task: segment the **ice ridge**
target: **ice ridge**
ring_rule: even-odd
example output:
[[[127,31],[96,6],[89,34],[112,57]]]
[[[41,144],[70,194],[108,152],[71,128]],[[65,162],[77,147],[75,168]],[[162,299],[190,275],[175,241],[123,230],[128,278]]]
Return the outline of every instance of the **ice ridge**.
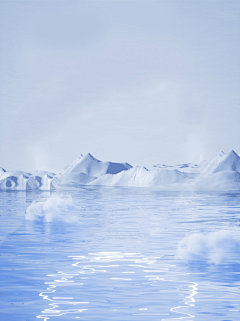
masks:
[[[0,190],[32,190],[36,189],[43,190],[52,190],[69,186],[90,185],[122,186],[145,187],[164,190],[240,190],[240,156],[232,150],[228,153],[222,152],[212,159],[208,161],[204,161],[199,164],[186,163],[174,166],[170,166],[163,164],[154,165],[150,170],[145,167],[136,166],[134,167],[127,163],[119,163],[107,161],[100,161],[89,153],[84,156],[81,154],[68,165],[61,170],[59,174],[45,171],[38,171],[33,174],[21,171],[10,171],[0,168]]]

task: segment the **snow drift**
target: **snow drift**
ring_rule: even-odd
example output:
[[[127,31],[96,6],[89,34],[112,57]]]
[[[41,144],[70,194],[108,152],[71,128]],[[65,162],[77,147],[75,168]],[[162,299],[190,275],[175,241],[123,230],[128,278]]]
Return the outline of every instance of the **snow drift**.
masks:
[[[0,168],[0,190],[32,190],[36,189],[43,190],[51,190],[61,188],[68,186],[91,185],[122,186],[144,187],[171,190],[240,190],[240,157],[233,150],[228,153],[221,152],[216,157],[209,161],[204,161],[199,164],[186,163],[173,166],[168,166],[164,164],[159,164],[154,166],[150,170],[144,167],[133,167],[127,163],[103,162],[95,158],[91,154],[81,155],[67,166],[57,175],[53,173],[44,171],[39,171],[32,174],[19,171],[10,171]]]
[[[231,255],[233,254],[240,253],[240,231],[233,229],[231,230],[221,230],[214,232],[206,234],[200,233],[195,233],[187,236],[182,240],[178,243],[177,252],[177,257],[182,259],[189,260],[202,260],[206,261],[210,263],[219,264],[224,263],[231,260]]]

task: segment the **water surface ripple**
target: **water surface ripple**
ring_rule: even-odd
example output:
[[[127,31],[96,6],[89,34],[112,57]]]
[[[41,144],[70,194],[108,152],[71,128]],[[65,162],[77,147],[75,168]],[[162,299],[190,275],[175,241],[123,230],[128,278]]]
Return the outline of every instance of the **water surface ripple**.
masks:
[[[62,193],[72,197],[74,207],[66,214],[78,219],[73,222],[55,219],[50,222],[42,220],[25,221],[26,208],[35,200],[43,201],[52,196],[48,193],[34,192],[29,193],[1,192],[0,238],[1,254],[1,303],[0,320],[32,320],[36,319],[49,320],[139,320],[207,320],[236,321],[240,319],[240,261],[238,252],[225,253],[224,260],[219,264],[211,263],[203,254],[199,259],[190,260],[179,257],[177,251],[178,243],[187,235],[194,233],[205,234],[227,229],[236,233],[239,227],[240,211],[240,193],[189,193],[149,191],[143,188],[106,188],[82,187]]]

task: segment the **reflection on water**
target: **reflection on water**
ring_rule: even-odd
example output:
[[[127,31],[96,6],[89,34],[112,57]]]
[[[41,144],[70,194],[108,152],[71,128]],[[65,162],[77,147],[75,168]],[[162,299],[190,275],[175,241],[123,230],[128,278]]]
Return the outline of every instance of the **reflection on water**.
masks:
[[[176,255],[179,242],[192,233],[198,233],[203,238],[205,234],[211,237],[215,231],[228,230],[237,231],[240,217],[239,206],[239,193],[223,194],[176,193],[151,192],[146,189],[83,187],[66,193],[71,196],[74,206],[67,209],[63,208],[64,217],[77,217],[76,221],[68,220],[54,220],[57,216],[51,216],[51,223],[41,220],[25,221],[26,208],[35,200],[43,202],[51,196],[43,193],[0,193],[1,207],[0,217],[1,261],[1,320],[8,321],[41,319],[46,320],[120,320],[138,321],[155,320],[188,320],[239,321],[240,304],[240,261],[238,249],[230,253],[224,253],[224,260],[219,264],[212,264],[203,253],[197,260],[187,260]],[[219,248],[230,251],[232,244],[238,246],[238,242]],[[195,244],[208,246],[208,242],[202,241]],[[191,249],[191,236],[186,245]],[[57,210],[53,201],[47,203]],[[221,244],[221,231],[217,239]],[[212,245],[211,250],[220,249]]]
[[[105,319],[123,320],[127,317],[138,320],[151,316],[151,320],[159,320],[159,316],[163,321],[165,316],[181,314],[181,319],[192,319],[195,315],[191,315],[189,310],[194,305],[195,301],[194,297],[197,293],[197,283],[187,281],[184,273],[174,271],[174,266],[164,263],[160,257],[147,257],[140,253],[104,252],[90,253],[86,256],[70,256],[76,262],[71,265],[76,273],[69,273],[60,271],[56,274],[47,275],[53,280],[44,283],[48,285],[47,291],[41,293],[40,296],[44,299],[50,301],[49,306],[36,318],[42,318],[46,320],[52,317],[73,313],[77,315],[81,312],[84,319],[93,320],[97,314],[102,315],[106,315]],[[163,298],[164,292],[168,298],[169,291],[171,294],[171,303],[175,302],[182,302],[182,306],[171,307]],[[79,291],[84,296],[85,302],[76,300],[79,295]],[[68,293],[76,294],[76,297],[64,297],[67,288]],[[178,319],[176,315],[175,318],[168,317],[168,321]],[[179,301],[179,295],[184,295],[180,299]],[[178,290],[175,289],[177,284]]]

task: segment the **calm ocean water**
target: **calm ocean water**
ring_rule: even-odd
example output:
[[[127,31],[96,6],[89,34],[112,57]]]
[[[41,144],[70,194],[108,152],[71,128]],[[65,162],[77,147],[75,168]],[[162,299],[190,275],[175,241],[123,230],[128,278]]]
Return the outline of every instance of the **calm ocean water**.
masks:
[[[111,188],[82,187],[75,189],[55,193],[41,192],[0,192],[0,252],[1,286],[0,321],[45,320],[120,320],[138,321],[153,320],[195,320],[240,321],[240,258],[237,238],[240,218],[240,193],[201,193],[159,192],[141,188]],[[188,247],[195,246],[196,256],[184,256],[179,251],[179,242],[193,233],[197,233],[203,238],[199,241],[189,240]],[[229,235],[222,239],[217,233],[217,242],[213,233],[224,230],[235,236],[234,243]],[[30,220],[26,220],[26,210],[35,200],[39,201],[33,205],[34,214]],[[48,206],[44,214],[38,206],[40,203]],[[221,258],[216,260],[214,254],[220,251]],[[39,219],[37,214],[44,217]]]

